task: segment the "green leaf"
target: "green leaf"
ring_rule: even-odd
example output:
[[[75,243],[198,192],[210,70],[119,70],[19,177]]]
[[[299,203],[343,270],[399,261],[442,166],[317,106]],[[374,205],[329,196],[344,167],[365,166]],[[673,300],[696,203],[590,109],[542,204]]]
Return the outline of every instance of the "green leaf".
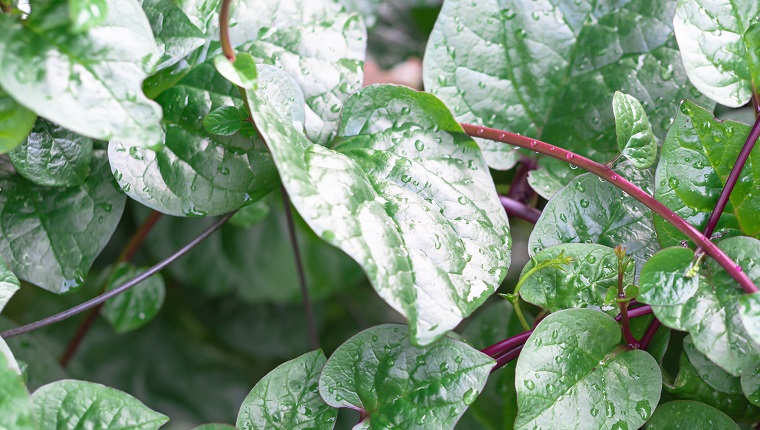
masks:
[[[68,0],[69,8],[69,15],[72,22],[71,27],[72,33],[82,33],[87,31],[94,27],[102,25],[108,14],[108,6],[105,0]]]
[[[652,220],[652,213],[648,208],[613,185],[602,181],[590,172],[574,178],[549,201],[531,234],[528,246],[529,252],[533,255],[546,248],[565,243],[595,243],[611,247],[622,245],[628,254],[634,258],[638,271],[645,262],[660,249],[655,236]],[[649,171],[635,169],[626,163],[621,163],[617,171],[648,193],[652,192],[652,176]]]
[[[17,336],[6,340],[7,344],[17,361],[26,363],[27,367],[25,371],[26,377],[26,384],[29,390],[33,390],[45,384],[62,379],[68,378],[66,372],[61,366],[56,355],[51,346],[41,333],[28,333],[23,336]],[[6,317],[0,315],[0,329],[5,330],[18,327],[18,325]]]
[[[188,1],[160,0],[142,0],[142,7],[152,29],[160,55],[156,69],[161,70],[173,65],[204,44],[206,40],[206,30],[209,26],[209,21],[214,17],[214,22],[218,22],[218,18],[215,14],[219,7],[219,0],[192,0]]]
[[[106,155],[103,151],[94,151],[90,166],[90,172],[82,185],[66,188],[49,188],[38,186],[14,174],[7,161],[0,158],[0,217],[0,254],[19,278],[56,293],[62,293],[81,286],[85,276],[93,262],[112,235],[122,215],[126,199],[114,185],[108,166]]]
[[[731,107],[738,107],[748,103],[752,94],[752,77],[760,75],[760,64],[756,61],[759,45],[753,38],[753,31],[749,28],[758,23],[760,7],[755,0],[741,0],[693,1],[679,0],[673,21],[676,38],[684,59],[684,67],[689,78],[696,88],[718,103]]]
[[[618,149],[622,155],[631,161],[634,166],[640,169],[645,169],[654,165],[657,154],[657,141],[654,135],[645,110],[637,99],[629,95],[616,91],[613,100],[613,110],[615,119]]]
[[[694,251],[690,249],[681,247],[671,247],[658,252],[644,264],[640,274],[640,291],[639,300],[646,304],[665,306],[683,304],[696,293],[699,287],[698,264],[695,260]]]
[[[483,388],[494,361],[489,357],[461,342],[445,337],[433,344],[423,348],[411,346],[406,325],[387,324],[368,329],[354,336],[339,347],[327,361],[319,381],[319,392],[328,404],[334,407],[349,408],[362,411],[367,417],[354,429],[385,428],[414,429],[452,429],[467,407],[473,403]]]
[[[702,428],[708,423],[710,428],[716,430],[730,430],[741,428],[725,414],[719,410],[700,402],[692,401],[672,401],[658,406],[651,418],[647,423],[646,430],[686,430]]]
[[[593,1],[581,0],[559,7],[556,2],[547,0],[526,0],[490,1],[448,0],[444,4],[428,43],[423,68],[425,88],[440,97],[452,110],[458,120],[508,130],[555,144],[601,162],[608,161],[616,154],[613,111],[609,108],[609,97],[615,91],[625,92],[642,101],[656,136],[663,136],[679,100],[689,97],[689,86],[672,34],[671,17],[675,6],[675,0],[645,0],[621,4],[612,0]],[[498,142],[482,143],[490,167],[500,168],[499,152],[509,156],[513,148]],[[540,166],[562,171],[561,176],[576,176],[566,165],[541,158]],[[539,174],[532,184],[536,189],[548,185]],[[548,196],[560,189],[553,187]]]
[[[270,205],[263,201],[257,201],[238,210],[229,221],[230,224],[240,228],[248,228],[264,220],[270,212]]]
[[[751,403],[756,406],[760,406],[760,360],[759,360],[744,369],[740,381],[741,387],[744,394]]]
[[[608,289],[613,288],[617,289],[618,279],[618,259],[613,249],[602,245],[579,243],[581,244],[566,244],[549,247],[537,253],[524,267],[520,276],[525,277],[519,295],[526,301],[553,312],[568,308],[592,306],[596,306],[613,316],[619,312],[618,306],[605,306],[605,299]],[[572,259],[569,264],[559,266],[555,265],[538,270],[527,276],[533,268],[540,264],[557,258],[562,255]],[[635,267],[628,265],[623,279],[626,284],[633,282]]]
[[[150,430],[156,429],[168,421],[168,417],[151,410],[138,400],[126,393],[97,383],[73,380],[61,380],[41,387],[32,394],[34,417],[41,428],[67,429],[94,428],[114,430],[119,429]]]
[[[329,407],[320,396],[318,387],[320,374],[326,362],[325,355],[320,349],[303,355],[280,365],[260,380],[247,396],[241,406],[236,424],[238,428],[245,430],[262,429],[260,430],[279,429],[288,430],[298,428],[307,428],[317,430],[332,430],[339,410]]]
[[[760,344],[760,293],[754,293],[750,294],[743,294],[738,298],[739,308],[739,316],[744,327],[747,333],[756,344]]]
[[[192,68],[175,86],[164,91],[156,99],[164,108],[166,133],[164,146],[158,151],[133,147],[112,141],[109,146],[109,156],[113,172],[123,191],[142,204],[164,213],[177,216],[211,216],[231,212],[268,194],[277,184],[276,171],[267,147],[258,137],[250,138],[237,133],[231,136],[220,136],[209,133],[203,126],[204,118],[215,110],[225,106],[243,107],[239,89],[216,71],[211,60]],[[272,68],[261,67],[259,81],[271,81],[269,96],[276,100],[279,88],[286,86],[291,80]],[[296,97],[291,93],[280,92],[282,97]]]
[[[0,428],[19,430],[32,430],[37,428],[33,423],[29,394],[21,377],[16,371],[11,368],[5,355],[0,352]],[[5,345],[4,341],[0,339],[0,344]]]
[[[206,423],[208,424],[203,424],[199,426],[194,427],[192,430],[233,430],[237,429],[237,427],[230,425],[226,424],[214,423]]]
[[[82,184],[85,180],[89,172],[93,145],[92,139],[74,133],[44,119],[39,118],[29,136],[17,147],[8,154],[13,166],[20,175],[37,184],[47,186],[74,186]]]
[[[711,387],[717,391],[735,395],[741,393],[741,384],[739,378],[731,375],[712,362],[704,355],[697,350],[692,340],[691,336],[686,336],[683,341],[683,347],[689,361],[700,378]]]
[[[18,21],[12,17],[0,16],[4,30],[0,35],[0,60],[4,65],[0,74],[0,85],[19,102],[36,113],[76,133],[103,140],[116,139],[126,144],[140,146],[159,146],[162,139],[160,107],[145,97],[141,89],[142,81],[153,69],[158,52],[149,24],[136,0],[103,0],[107,13],[103,21],[83,33],[72,33],[68,21],[60,18],[69,14],[64,0],[53,0],[35,4],[35,10],[26,21]],[[55,67],[48,64],[43,58],[54,59]]]
[[[20,287],[20,282],[10,269],[4,259],[0,255],[0,310],[1,312],[7,303]]]
[[[697,292],[683,304],[668,306],[652,306],[654,313],[664,325],[676,329],[689,332],[697,349],[709,359],[732,375],[739,376],[745,367],[756,360],[760,351],[760,346],[754,342],[741,320],[738,301],[744,293],[731,276],[711,259],[698,271],[699,285]],[[746,237],[734,237],[719,242],[718,247],[737,263],[756,285],[760,282],[760,267],[755,256],[760,255],[760,240]]]
[[[514,428],[558,428],[567,429],[638,428],[648,419],[660,399],[661,375],[656,361],[652,356],[642,350],[629,350],[619,344],[621,337],[620,325],[611,317],[598,311],[584,309],[569,309],[550,314],[540,323],[526,343],[517,362],[516,379],[519,411]]]
[[[334,150],[311,144],[302,134],[276,114],[257,93],[249,92],[248,97],[255,124],[268,144],[294,206],[314,231],[327,241],[343,250],[361,265],[380,296],[410,321],[413,343],[423,345],[430,343],[452,329],[491,295],[504,277],[510,260],[509,226],[488,170],[474,142],[464,134],[443,104],[433,96],[400,86],[378,85],[364,88],[348,99],[343,109],[344,118]]]
[[[12,149],[22,142],[31,131],[35,123],[37,116],[33,111],[27,109],[11,97],[0,87],[0,153],[6,152]]]
[[[239,131],[246,116],[237,108],[233,106],[223,106],[212,111],[204,118],[203,123],[204,129],[208,132],[215,135],[228,136],[235,134]]]
[[[715,119],[711,112],[687,100],[683,102],[664,143],[656,174],[656,198],[700,231],[704,229],[749,132],[749,126],[733,121],[720,121]],[[724,237],[743,234],[760,238],[760,218],[756,216],[760,208],[760,195],[755,190],[760,184],[760,175],[755,173],[760,166],[760,152],[753,151],[741,174],[715,230]],[[655,223],[658,239],[663,246],[677,246],[688,238],[659,216],[655,216]]]
[[[255,89],[258,76],[255,59],[249,54],[244,52],[237,54],[234,64],[223,55],[215,56],[213,61],[216,69],[221,75],[237,86],[246,89]]]
[[[134,330],[141,327],[152,320],[159,311],[164,301],[165,288],[162,276],[157,273],[134,287],[106,301],[102,311],[104,316],[117,332],[121,333]],[[106,288],[107,291],[115,288],[144,272],[148,268],[139,268],[129,263],[122,263],[114,269]]]

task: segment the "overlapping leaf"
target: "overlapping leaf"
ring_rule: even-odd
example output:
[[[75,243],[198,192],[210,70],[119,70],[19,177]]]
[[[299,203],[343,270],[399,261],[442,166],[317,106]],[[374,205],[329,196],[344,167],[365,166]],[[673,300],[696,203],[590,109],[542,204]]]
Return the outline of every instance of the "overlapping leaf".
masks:
[[[734,395],[742,393],[741,385],[739,378],[729,374],[711,361],[703,354],[697,350],[690,336],[687,336],[683,341],[684,350],[689,361],[694,368],[697,375],[712,388],[720,392]]]
[[[644,265],[641,271],[640,281],[639,300],[648,304],[670,306],[684,303],[695,294],[699,287],[698,264],[691,249],[680,247],[671,247],[660,251],[650,258]]]
[[[104,151],[96,151],[91,161],[89,174],[82,185],[66,188],[49,188],[38,186],[15,174],[8,161],[0,159],[0,254],[19,278],[56,293],[62,293],[81,285],[94,260],[111,237],[121,217],[126,199],[114,185]]]
[[[410,321],[413,342],[424,345],[440,337],[485,301],[503,279],[510,259],[510,243],[508,222],[499,202],[489,173],[475,143],[463,133],[444,105],[433,96],[402,87],[383,85],[368,87],[350,97],[343,109],[344,118],[335,151],[311,144],[292,126],[276,114],[258,94],[249,91],[249,99],[255,124],[269,146],[294,206],[318,235],[346,252],[362,266],[381,297]]]
[[[430,346],[419,348],[411,345],[407,326],[388,324],[371,328],[356,335],[339,347],[327,361],[319,381],[319,392],[328,404],[335,407],[356,409],[364,412],[366,418],[355,429],[383,428],[424,429],[452,429],[466,408],[473,403],[483,388],[494,361],[489,357],[461,342],[445,337]]]
[[[125,332],[137,329],[152,320],[160,309],[164,301],[165,289],[163,278],[157,273],[134,287],[107,301],[102,310],[103,315],[111,324],[117,332]],[[117,287],[142,273],[146,269],[141,269],[129,263],[123,263],[115,268],[108,282],[106,289],[110,290]]]
[[[159,51],[157,70],[166,68],[176,63],[205,43],[210,20],[214,18],[218,21],[216,14],[220,4],[219,0],[142,0],[142,7],[149,22]],[[211,27],[216,29],[216,25]]]
[[[17,102],[11,97],[0,87],[0,153],[6,152],[12,149],[22,142],[31,131],[35,123],[36,115],[33,111],[29,110]]]
[[[647,423],[646,430],[661,430],[699,428],[707,424],[714,430],[738,430],[740,427],[721,411],[703,403],[692,401],[673,401],[660,405]]]
[[[0,310],[1,312],[10,299],[20,287],[20,282],[9,268],[2,256],[0,256]]]
[[[8,365],[8,361],[4,354],[0,353],[0,427],[9,429],[20,430],[32,430],[37,428],[34,424],[32,417],[32,407],[28,392],[20,375]],[[4,341],[0,339],[0,344],[5,345]]]
[[[141,88],[143,80],[153,69],[159,53],[148,22],[137,0],[103,0],[102,4],[107,12],[105,18],[85,32],[75,33],[70,27],[67,2],[63,0],[51,0],[35,3],[34,12],[24,21],[4,15],[0,16],[0,61],[3,65],[0,75],[0,85],[18,102],[40,115],[70,130],[83,135],[104,140],[117,139],[129,145],[144,146],[159,146],[162,139],[160,107],[145,97]]]
[[[577,429],[638,428],[650,417],[660,398],[661,376],[657,363],[652,356],[642,350],[628,350],[620,344],[621,334],[619,324],[611,317],[598,311],[583,309],[568,309],[551,314],[540,323],[524,346],[517,363],[515,383],[518,397],[518,415],[514,425],[516,429],[550,428]]]
[[[615,92],[613,99],[613,110],[615,118],[618,150],[621,151],[621,155],[629,159],[634,166],[641,169],[649,168],[654,164],[657,154],[657,142],[645,111],[637,99],[626,94]]]

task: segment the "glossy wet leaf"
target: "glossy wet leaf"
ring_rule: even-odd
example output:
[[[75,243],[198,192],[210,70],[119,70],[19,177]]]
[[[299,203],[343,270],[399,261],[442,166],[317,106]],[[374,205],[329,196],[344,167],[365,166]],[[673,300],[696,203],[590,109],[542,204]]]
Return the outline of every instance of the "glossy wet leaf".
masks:
[[[652,306],[653,310],[658,319],[666,326],[690,333],[697,350],[732,375],[739,376],[747,365],[754,362],[760,352],[760,347],[752,338],[742,322],[739,309],[739,299],[745,294],[728,273],[712,260],[708,259],[695,277],[699,277],[699,286],[697,292],[683,304],[668,306]],[[760,268],[757,264],[756,256],[760,254],[760,241],[747,237],[734,237],[719,242],[718,246],[731,258],[740,265],[742,269],[756,284],[760,283]]]
[[[241,228],[248,228],[264,220],[270,212],[270,205],[263,201],[257,201],[238,210],[229,221],[230,224]]]
[[[47,186],[72,186],[79,185],[84,182],[89,172],[93,146],[92,139],[72,132],[40,117],[30,134],[22,143],[8,154],[13,166],[20,175],[37,184]]]
[[[215,110],[226,106],[242,108],[242,101],[238,88],[216,71],[212,61],[208,61],[191,69],[177,84],[161,93],[156,100],[164,107],[165,145],[158,151],[132,147],[113,140],[109,146],[109,156],[113,172],[123,191],[142,204],[164,213],[177,216],[211,216],[230,212],[266,195],[277,186],[277,176],[268,149],[258,137],[250,138],[238,133],[228,136],[221,136],[210,133],[204,128],[204,119]],[[269,97],[278,100],[272,93],[288,84],[287,78],[275,71],[262,66],[259,79],[271,81]],[[288,93],[287,97],[296,97]]]
[[[452,329],[491,295],[504,277],[510,260],[509,226],[489,173],[475,143],[463,133],[443,104],[433,96],[399,86],[379,85],[368,87],[350,97],[343,109],[344,120],[334,150],[311,144],[302,134],[276,114],[256,93],[248,92],[254,122],[269,146],[294,206],[314,231],[328,242],[340,248],[360,264],[381,297],[410,321],[413,342],[422,345],[428,344]]]
[[[203,424],[195,427],[191,430],[234,430],[238,428],[230,424],[210,423],[206,423],[208,424]]]
[[[683,102],[664,142],[656,174],[656,188],[655,197],[699,230],[703,231],[749,132],[749,126],[733,121],[720,122],[714,118],[711,112],[688,100]],[[760,208],[760,195],[755,191],[760,184],[760,152],[752,151],[715,230],[724,237],[742,234],[750,236],[760,236],[760,218],[756,216]],[[664,246],[679,246],[681,241],[688,239],[658,215],[654,220],[659,241]]]
[[[24,107],[10,96],[0,86],[0,153],[6,152],[12,149],[22,142],[31,131],[35,123],[37,117],[34,112]]]
[[[91,161],[89,174],[82,185],[66,188],[51,188],[38,186],[14,174],[7,161],[0,161],[0,254],[19,278],[56,293],[62,293],[81,285],[93,262],[111,237],[121,217],[125,203],[125,198],[114,185],[104,151],[95,151]]]
[[[32,430],[37,428],[34,424],[32,417],[32,407],[29,395],[22,378],[19,374],[8,365],[8,361],[4,354],[0,353],[0,428],[19,430]],[[0,344],[5,345],[4,341],[0,339]]]
[[[694,251],[688,248],[678,247],[670,247],[658,252],[644,264],[640,274],[640,291],[639,300],[646,304],[667,306],[680,304],[684,303],[695,294],[699,286],[698,266],[694,256]]]
[[[467,407],[473,403],[482,390],[494,362],[491,358],[463,343],[446,337],[431,345],[421,348],[411,345],[407,326],[387,324],[368,329],[354,336],[338,348],[327,361],[319,381],[319,392],[328,404],[334,407],[363,410],[367,416],[355,429],[395,428],[404,429],[452,429]]]
[[[623,91],[641,101],[657,135],[662,136],[679,100],[690,96],[688,82],[672,34],[671,18],[676,1],[646,0],[621,4],[607,0],[599,2],[579,1],[560,6],[549,0],[472,1],[468,0],[447,0],[444,5],[427,45],[424,64],[425,88],[437,95],[451,108],[458,120],[512,131],[550,142],[601,162],[609,161],[615,154],[615,125],[609,99],[614,91]],[[513,149],[500,143],[490,143],[484,147],[490,167],[499,167],[498,150],[508,155]],[[554,163],[552,167],[571,177],[577,175],[565,165]],[[533,185],[538,188],[547,185],[539,175]]]
[[[613,100],[613,110],[615,118],[618,150],[637,168],[644,169],[651,167],[655,162],[657,154],[657,142],[644,109],[639,101],[633,97],[616,91]]]
[[[237,54],[234,63],[223,55],[219,55],[215,56],[213,61],[216,69],[222,76],[229,80],[234,84],[239,87],[247,89],[255,89],[258,78],[258,72],[255,60],[250,54],[243,52]]]
[[[1,255],[0,258],[0,310],[1,312],[11,298],[20,287],[20,282],[10,269]]]
[[[165,294],[165,285],[162,277],[159,272],[132,288],[107,301],[102,309],[102,313],[106,320],[113,326],[116,331],[121,333],[134,330],[141,327],[152,320],[159,311],[163,303]],[[115,288],[125,283],[145,271],[145,268],[139,268],[129,263],[123,263],[115,268],[106,287],[107,291]]]
[[[689,361],[700,378],[711,387],[716,390],[721,392],[735,395],[741,393],[741,388],[740,379],[728,373],[712,362],[703,354],[697,350],[692,341],[691,336],[686,336],[683,341],[683,347]]]
[[[760,6],[754,0],[719,0],[711,1],[701,0],[695,1],[679,0],[673,21],[675,32],[679,47],[683,54],[685,68],[690,81],[704,94],[721,104],[731,107],[738,107],[747,103],[751,97],[753,76],[757,84],[760,74],[760,64],[757,52],[760,47],[760,26],[756,26],[760,12]]]
[[[80,33],[85,32],[94,27],[101,25],[106,18],[108,13],[108,7],[107,0],[68,0],[69,8],[69,14],[71,21],[71,31],[75,33]]]
[[[298,428],[307,428],[317,430],[333,430],[338,410],[330,407],[320,396],[318,385],[321,372],[327,360],[320,349],[281,364],[258,382],[248,395],[241,406],[236,423],[237,427],[243,430],[259,429],[263,430],[278,429],[288,430]]]
[[[739,316],[744,327],[748,334],[756,344],[760,344],[760,293],[754,293],[750,294],[744,294],[738,298],[739,308]]]
[[[650,417],[660,398],[661,376],[657,363],[652,356],[642,350],[629,350],[619,344],[621,337],[620,326],[613,318],[601,312],[585,309],[568,309],[551,314],[541,321],[523,348],[517,363],[515,383],[518,397],[518,414],[515,424],[515,429],[552,428],[575,429],[638,428]]]
[[[595,243],[611,247],[622,245],[628,254],[634,258],[638,272],[645,261],[657,252],[660,248],[654,233],[651,210],[610,183],[601,181],[594,174],[586,173],[573,179],[549,201],[530,236],[529,245],[529,252],[533,255],[546,248],[565,243]],[[617,165],[616,170],[647,192],[652,192],[652,176],[649,171],[635,169],[624,163]]]
[[[741,387],[744,394],[751,403],[756,406],[760,406],[760,359],[754,363],[749,365],[743,372],[740,381]]]
[[[155,430],[168,421],[168,417],[151,410],[138,400],[127,393],[95,383],[68,379],[54,382],[39,388],[32,395],[34,418],[41,428],[70,429],[89,428],[116,429]]]
[[[107,12],[103,21],[82,33],[73,33],[69,21],[61,18],[68,15],[67,2],[58,0],[35,4],[35,10],[27,20],[20,21],[12,17],[0,16],[4,31],[0,33],[0,60],[4,65],[0,74],[0,85],[21,104],[50,120],[77,133],[102,140],[117,139],[127,144],[139,146],[159,146],[162,139],[160,107],[145,97],[141,90],[142,81],[153,69],[159,54],[149,24],[136,0],[102,0]]]
[[[609,288],[617,288],[618,280],[618,260],[613,249],[603,245],[579,243],[581,244],[566,244],[549,247],[537,253],[523,268],[521,278],[526,277],[520,289],[520,296],[526,301],[553,312],[569,308],[592,306],[600,307],[614,317],[619,311],[617,306],[605,306],[605,298]],[[570,263],[557,266],[552,266],[540,269],[527,276],[530,271],[540,263],[558,258],[560,255],[571,258]],[[625,272],[624,281],[626,285],[633,282],[635,268],[630,264]]]
[[[709,423],[710,428],[716,430],[732,430],[741,428],[721,411],[703,403],[692,401],[672,401],[658,406],[651,419],[647,423],[646,430],[683,430],[700,428]]]
[[[167,0],[142,0],[142,7],[153,31],[160,56],[156,69],[160,70],[171,66],[204,44],[206,40],[206,31],[213,16],[218,23],[218,17],[214,16],[219,7],[219,0],[185,0],[181,1]]]
[[[237,108],[233,106],[223,106],[212,111],[204,118],[203,123],[204,129],[211,134],[226,136],[233,135],[239,131],[246,116]]]

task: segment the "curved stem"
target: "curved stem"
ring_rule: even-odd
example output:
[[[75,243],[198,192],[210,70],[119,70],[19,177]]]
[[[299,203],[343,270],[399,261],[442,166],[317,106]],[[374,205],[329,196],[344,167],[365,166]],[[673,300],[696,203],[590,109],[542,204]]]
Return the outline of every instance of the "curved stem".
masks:
[[[536,223],[541,214],[541,211],[537,209],[520,202],[509,197],[500,195],[499,197],[502,205],[508,215],[524,220],[533,224]]]
[[[654,318],[647,329],[639,342],[640,349],[645,350],[647,349],[651,341],[661,325],[660,321],[656,318]]]
[[[222,0],[219,18],[219,29],[220,41],[223,53],[228,60],[232,63],[234,63],[236,59],[235,53],[230,41],[229,34],[229,20],[231,0]]]
[[[489,139],[524,148],[561,160],[582,168],[608,181],[645,205],[655,213],[659,215],[683,233],[730,274],[747,293],[753,293],[759,290],[738,265],[713,243],[694,227],[663,204],[614,171],[611,167],[598,163],[587,158],[553,145],[524,136],[500,130],[469,124],[461,124],[465,132],[471,136]]]
[[[496,358],[496,363],[492,369],[491,368],[491,373],[507,364],[518,357],[520,353],[523,348],[523,344],[504,354]]]
[[[481,350],[481,352],[495,358],[504,354],[504,353],[524,344],[533,332],[533,330],[530,330],[511,337],[507,339],[503,340]]]
[[[187,253],[207,238],[217,230],[233,216],[233,212],[222,217],[182,248],[170,256],[129,281],[92,299],[59,313],[32,323],[12,329],[0,332],[0,337],[5,339],[27,333],[35,330],[64,320],[101,304],[110,299],[135,286],[166,267],[173,262]]]

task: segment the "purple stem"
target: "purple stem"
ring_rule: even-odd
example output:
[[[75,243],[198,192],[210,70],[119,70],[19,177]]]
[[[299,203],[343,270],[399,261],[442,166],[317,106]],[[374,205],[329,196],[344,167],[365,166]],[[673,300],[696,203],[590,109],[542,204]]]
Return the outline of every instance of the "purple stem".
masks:
[[[629,309],[628,312],[628,316],[629,318],[633,318],[645,315],[651,314],[652,310],[651,306],[647,305],[647,306],[638,307],[633,309]],[[622,320],[621,319],[621,315],[617,315],[615,319],[618,321]]]
[[[509,197],[500,195],[499,197],[502,205],[508,215],[522,219],[533,224],[536,223],[541,214],[541,211],[537,209],[520,202]]]
[[[507,364],[518,357],[520,353],[523,348],[523,345],[519,345],[512,350],[496,358],[496,362],[494,366],[491,370],[491,373]]]
[[[501,355],[506,351],[509,351],[524,344],[533,332],[533,330],[530,330],[511,337],[483,349],[481,352],[495,358]]]
[[[639,342],[640,349],[646,350],[652,339],[660,327],[661,325],[660,321],[656,318],[654,318]]]

